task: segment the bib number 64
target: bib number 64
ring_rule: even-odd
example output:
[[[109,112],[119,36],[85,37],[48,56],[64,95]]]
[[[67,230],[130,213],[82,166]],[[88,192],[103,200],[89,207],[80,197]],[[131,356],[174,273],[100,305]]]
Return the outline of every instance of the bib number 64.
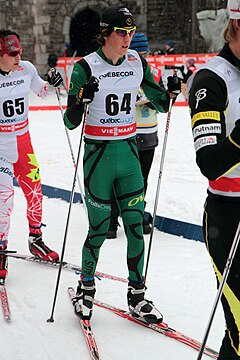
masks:
[[[118,111],[126,112],[126,114],[130,114],[131,108],[131,93],[125,93],[123,96],[122,102],[120,105],[118,96],[115,94],[110,94],[106,96],[106,113],[111,116],[114,116],[118,114],[120,112]]]

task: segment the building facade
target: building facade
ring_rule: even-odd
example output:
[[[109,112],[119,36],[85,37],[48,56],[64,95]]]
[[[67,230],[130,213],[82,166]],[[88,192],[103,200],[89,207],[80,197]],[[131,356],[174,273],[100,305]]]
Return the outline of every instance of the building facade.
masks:
[[[34,63],[42,74],[47,70],[48,56],[53,53],[59,56],[63,56],[65,49],[65,43],[72,44],[74,55],[83,56],[98,47],[94,37],[98,31],[98,24],[102,11],[110,6],[119,5],[119,1],[111,0],[23,0],[0,0],[0,27],[14,30],[20,34],[23,48],[23,58]],[[196,28],[193,34],[193,24],[196,14],[192,13],[205,9],[218,9],[226,6],[226,0],[181,0],[181,2],[174,0],[129,0],[120,2],[125,5],[133,12],[136,22],[138,30],[143,32],[148,36],[151,50],[154,51],[163,48],[165,40],[173,40],[176,45],[176,51],[179,53],[191,53],[193,36],[197,39],[197,45],[196,52],[200,52],[207,51],[207,47]]]

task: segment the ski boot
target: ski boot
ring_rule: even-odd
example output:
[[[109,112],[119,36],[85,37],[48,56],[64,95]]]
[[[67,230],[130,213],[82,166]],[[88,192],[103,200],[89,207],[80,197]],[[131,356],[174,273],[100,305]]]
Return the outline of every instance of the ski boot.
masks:
[[[158,323],[163,321],[163,315],[157,310],[152,302],[144,298],[145,294],[146,287],[144,283],[142,281],[141,283],[135,282],[129,282],[128,287],[128,292],[127,296],[129,309],[131,315],[136,318],[147,323]]]
[[[29,250],[36,258],[44,259],[42,260],[53,262],[58,262],[59,260],[59,256],[57,253],[46,246],[42,239],[42,233],[37,234],[31,233],[30,232],[28,240]]]
[[[85,281],[81,279],[77,288],[76,295],[74,299],[73,298],[74,311],[75,313],[80,319],[85,320],[90,320],[92,313],[94,296],[96,291],[95,287],[95,283],[94,279],[92,279]]]

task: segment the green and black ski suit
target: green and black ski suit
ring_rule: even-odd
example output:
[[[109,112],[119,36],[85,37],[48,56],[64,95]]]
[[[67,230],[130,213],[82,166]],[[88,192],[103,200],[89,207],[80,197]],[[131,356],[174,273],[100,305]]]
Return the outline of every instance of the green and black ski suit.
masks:
[[[76,128],[81,122],[84,110],[84,105],[76,105],[76,96],[83,85],[87,83],[91,75],[95,76],[99,81],[99,92],[95,93],[94,101],[89,105],[84,130],[84,136],[85,148],[83,161],[85,196],[89,220],[89,231],[82,250],[82,272],[84,278],[90,278],[94,276],[100,249],[105,239],[109,227],[111,208],[111,194],[113,188],[120,208],[126,236],[128,241],[127,254],[127,261],[129,272],[129,279],[133,281],[142,281],[144,258],[144,243],[142,225],[144,206],[144,188],[135,137],[136,133],[135,106],[138,90],[141,85],[144,92],[158,111],[167,113],[169,106],[169,97],[165,89],[155,82],[150,69],[146,61],[140,57],[136,51],[131,50],[114,65],[104,57],[101,47],[99,50],[83,58],[75,64],[71,78],[67,109],[64,115],[65,125],[70,129]]]

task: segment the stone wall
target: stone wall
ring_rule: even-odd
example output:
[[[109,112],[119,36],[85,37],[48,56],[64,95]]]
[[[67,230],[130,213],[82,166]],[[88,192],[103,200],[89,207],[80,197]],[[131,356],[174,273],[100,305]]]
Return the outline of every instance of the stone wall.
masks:
[[[162,49],[166,40],[173,40],[175,43],[176,52],[181,53],[193,53],[193,41],[192,37],[194,36],[192,32],[192,8],[194,0],[181,0],[180,2],[176,0],[148,0],[147,12],[147,31],[152,50]],[[226,8],[227,4],[227,0],[195,0],[195,7],[197,12],[204,10]],[[196,47],[195,51],[199,53],[203,52],[207,52],[207,47],[197,28],[196,31]]]
[[[80,0],[13,0],[0,0],[0,28],[9,28],[20,33],[23,47],[23,58],[33,62],[42,74],[47,70],[47,58],[50,53],[55,53],[59,56],[63,56],[64,45],[69,39],[69,31],[71,20],[77,12],[87,8],[87,7],[95,11],[100,15],[103,9],[113,5],[118,5],[119,1],[111,0]],[[165,40],[170,39],[175,40],[177,52],[191,52],[191,18],[192,0],[181,0],[181,7],[178,0],[130,0],[122,2],[129,7],[134,14],[138,29],[148,35],[151,49],[159,49],[163,47]],[[197,11],[208,8],[225,7],[226,5],[226,0],[198,0]],[[198,45],[199,51],[204,50],[204,42],[199,38]]]

